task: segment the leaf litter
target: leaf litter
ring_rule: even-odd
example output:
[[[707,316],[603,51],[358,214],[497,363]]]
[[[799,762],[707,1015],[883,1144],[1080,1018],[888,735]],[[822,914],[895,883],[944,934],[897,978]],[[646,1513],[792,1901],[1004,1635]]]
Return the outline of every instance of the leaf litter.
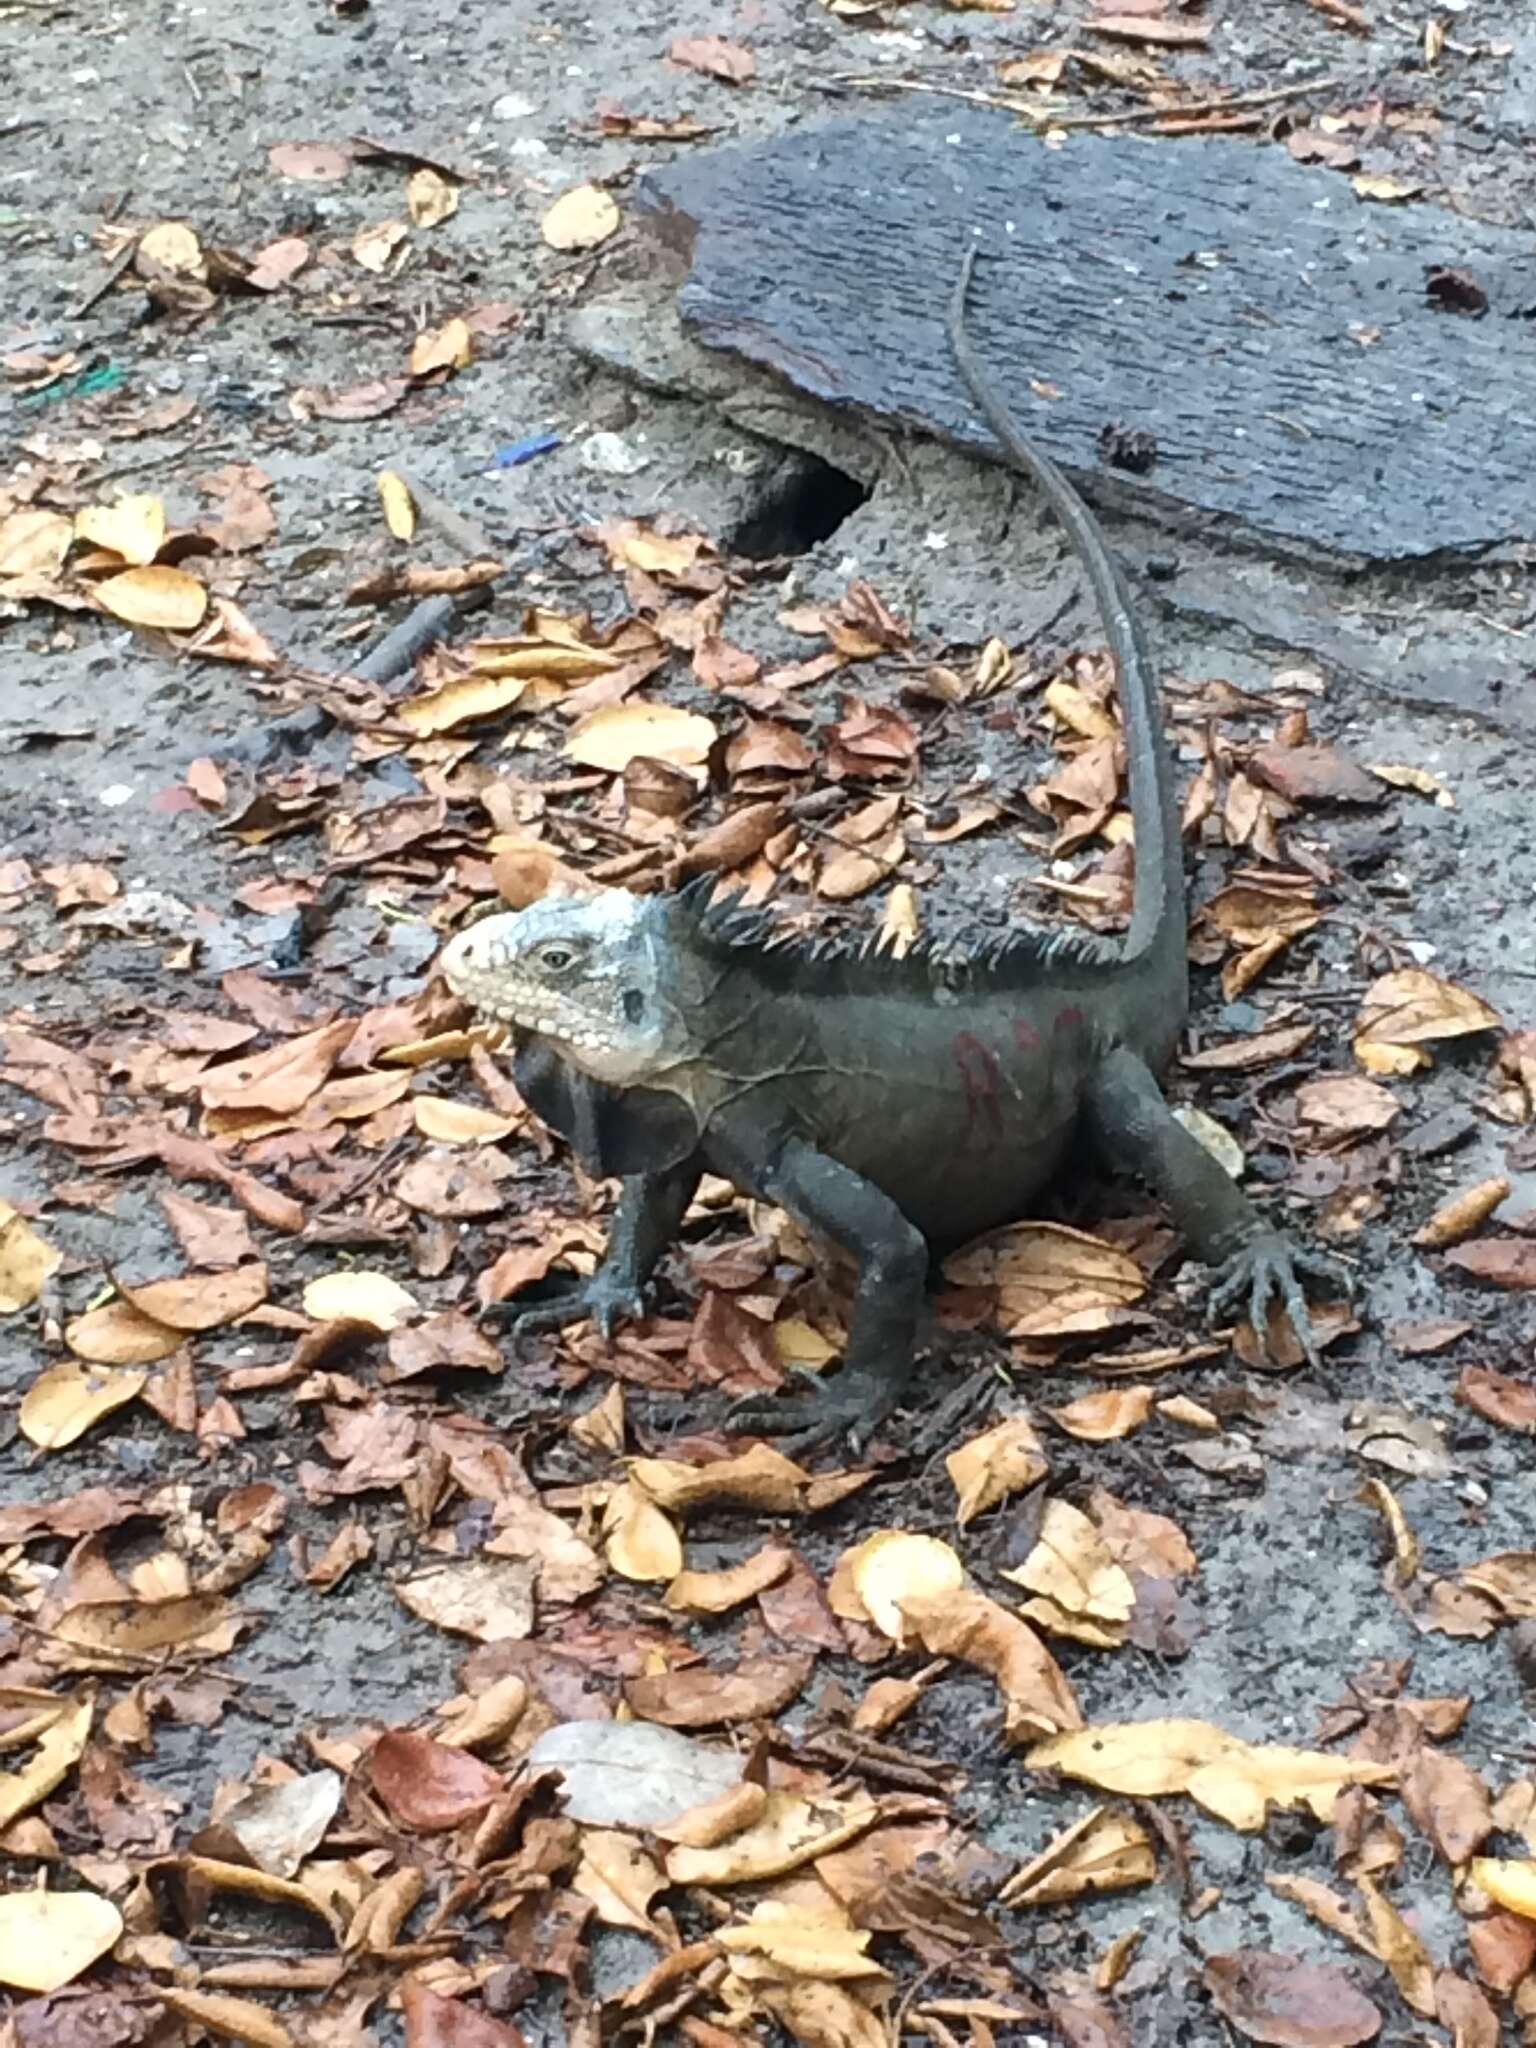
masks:
[[[196,1482],[77,1486],[0,1515],[9,1668],[0,1676],[0,1843],[27,1874],[0,1903],[0,1983],[42,1998],[90,1983],[121,2008],[154,1998],[183,2037],[298,2043],[294,2001],[319,2000],[330,2041],[350,2045],[393,1997],[412,2041],[512,2048],[552,1979],[583,2042],[694,2021],[693,2040],[887,2041],[901,2008],[931,2039],[985,2042],[1011,2021],[1112,2042],[1131,1952],[1105,1951],[1094,1982],[1027,1954],[1030,1920],[1188,1873],[1184,1801],[1273,1853],[1284,1824],[1315,1828],[1336,1883],[1270,1871],[1374,1976],[1253,1947],[1204,1950],[1210,2004],[1247,2038],[1317,2045],[1373,2038],[1389,2000],[1476,2048],[1496,2003],[1536,2031],[1536,1794],[1518,1773],[1491,1784],[1451,1748],[1467,1711],[1354,1675],[1333,1731],[1311,1744],[1264,1735],[1262,1696],[1219,1721],[1114,1716],[1117,1655],[1187,1656],[1197,1635],[1203,1490],[1271,1454],[1267,1421],[1221,1345],[1164,1343],[1170,1247],[1147,1214],[1027,1219],[948,1260],[937,1310],[951,1333],[1002,1332],[1003,1406],[945,1444],[943,1500],[893,1487],[885,1466],[815,1473],[770,1447],[657,1429],[654,1402],[702,1384],[741,1393],[836,1359],[848,1304],[784,1216],[706,1189],[687,1223],[694,1279],[607,1348],[580,1329],[521,1363],[479,1323],[480,1305],[594,1263],[608,1195],[565,1174],[494,1052],[435,985],[391,1002],[239,970],[204,1032],[175,999],[137,1026],[6,1020],[3,1077],[31,1101],[62,1185],[47,1202],[0,1213],[0,1306],[38,1316],[39,1359],[18,1403],[21,1434],[39,1461],[78,1457],[129,1417],[197,1459]],[[353,769],[199,767],[182,788],[258,863],[282,842],[382,893],[430,950],[479,899],[616,883],[649,890],[712,871],[803,933],[868,928],[909,947],[942,897],[935,849],[1018,843],[1046,853],[1045,915],[1114,931],[1128,908],[1123,764],[1108,664],[1080,651],[1045,676],[996,640],[968,662],[927,646],[869,583],[782,616],[809,649],[776,667],[727,622],[753,575],[704,536],[653,516],[590,530],[612,588],[590,613],[532,604],[498,630],[433,647],[394,696],[332,693],[355,749]],[[1310,1002],[1340,888],[1325,849],[1330,816],[1453,793],[1425,769],[1363,764],[1313,732],[1278,684],[1273,706],[1222,687],[1180,734],[1197,765],[1185,825],[1226,868],[1196,914],[1193,953],[1246,1018],[1196,1040],[1183,1063],[1221,1107],[1190,1127],[1242,1171],[1260,1147],[1286,1162],[1280,1192],[1346,1226],[1351,1201],[1395,1196],[1430,1281],[1536,1288],[1528,1218],[1497,1223],[1515,1182],[1432,1165],[1404,1199],[1397,1144],[1435,1059],[1480,1076],[1479,1115],[1523,1140],[1536,1116],[1536,1056],[1478,993],[1362,939],[1352,1008],[1330,1017]],[[318,1602],[367,1577],[462,1653],[462,1691],[408,1724],[288,1730],[201,1814],[165,1817],[129,1763],[227,1709],[226,1659],[264,1621],[260,1587],[287,1569]],[[186,527],[149,491],[61,506],[0,498],[0,600],[59,613],[98,608],[175,652],[280,667],[238,600],[280,517],[259,470],[204,480],[214,512]],[[1454,1476],[1458,1446],[1431,1418],[1361,1403],[1330,1421],[1336,1448],[1372,1467],[1359,1556],[1380,1573],[1382,1617],[1473,1643],[1536,1622],[1531,1552],[1433,1557],[1414,1535],[1414,1485]],[[195,319],[236,288],[295,293],[313,258],[302,235],[240,259],[183,222],[123,228],[136,290]],[[958,1816],[940,1707],[953,1694],[1052,1814],[1027,1850],[1002,1859]],[[83,1270],[58,1249],[58,1209],[101,1208],[138,1172],[152,1174],[187,1267],[145,1279]],[[498,323],[446,310],[371,384],[292,394],[296,417],[368,419],[473,368]],[[1054,766],[1010,800],[938,768],[942,720],[1005,710],[1054,754]],[[385,282],[458,204],[458,179],[418,163],[391,210],[362,225],[345,259]],[[42,908],[74,947],[123,886],[106,860],[1,876],[4,904]],[[1463,1416],[1518,1440],[1536,1429],[1529,1356],[1450,1365]],[[579,258],[620,230],[619,204],[595,181],[552,195],[540,218],[546,246]],[[360,607],[496,579],[490,560],[472,574],[402,563],[353,585]],[[753,86],[753,53],[705,34],[674,41],[669,62],[735,92]],[[620,1992],[594,1993],[586,1965],[601,1926],[638,1935],[655,1961]],[[349,144],[274,146],[275,174],[340,182],[365,158]],[[295,1456],[253,1475],[245,1418],[274,1401]],[[424,528],[409,483],[385,470],[377,483],[392,542],[415,546]],[[365,800],[360,764],[408,768],[415,796]],[[1455,1346],[1484,1324],[1425,1318],[1403,1352]],[[289,864],[241,880],[302,902],[321,878]],[[1180,1426],[1210,1441],[1210,1470],[1162,1459]],[[527,1401],[510,1427],[471,1388]],[[1261,1358],[1269,1332],[1234,1332],[1238,1364]],[[1430,1882],[1442,1914],[1419,1929],[1414,1888]],[[1082,1446],[1121,1456],[1111,1494]],[[649,119],[607,111],[607,130],[644,137]],[[302,1942],[264,1943],[274,1913]]]

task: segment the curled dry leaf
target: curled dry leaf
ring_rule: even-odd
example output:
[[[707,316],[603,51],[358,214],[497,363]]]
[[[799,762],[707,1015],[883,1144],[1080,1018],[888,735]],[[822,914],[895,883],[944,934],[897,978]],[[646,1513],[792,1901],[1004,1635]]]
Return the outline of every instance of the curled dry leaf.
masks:
[[[130,624],[158,630],[189,632],[201,624],[209,602],[206,587],[188,572],[162,563],[128,569],[92,586],[93,598],[100,608]]]
[[[409,541],[415,532],[416,516],[414,503],[408,485],[396,472],[385,470],[378,474],[377,486],[387,528],[393,538],[402,541]]]
[[[1090,1392],[1059,1408],[1046,1409],[1052,1420],[1067,1434],[1083,1441],[1104,1442],[1117,1440],[1132,1433],[1147,1421],[1155,1395],[1155,1389],[1146,1385],[1134,1385]]]
[[[76,537],[116,553],[131,565],[146,566],[154,562],[166,538],[166,520],[163,502],[152,494],[121,494],[113,504],[85,506],[75,516]]]
[[[563,748],[568,758],[587,766],[621,772],[639,755],[683,766],[702,765],[719,736],[717,727],[707,717],[670,705],[632,701],[598,707],[575,725]]]
[[[760,1511],[778,1513],[814,1513],[868,1484],[869,1473],[813,1474],[768,1445],[757,1445],[741,1455],[697,1466],[674,1460],[635,1458],[629,1462],[629,1476],[651,1499],[670,1512],[683,1514],[700,1505],[729,1502]]]
[[[1499,1013],[1469,990],[1418,967],[1393,971],[1379,978],[1367,991],[1355,1024],[1354,1051],[1359,1062],[1371,1072],[1407,1074],[1431,1064],[1425,1043],[1500,1027]]]
[[[1400,1113],[1400,1103],[1386,1087],[1362,1076],[1350,1074],[1321,1075],[1300,1085],[1295,1094],[1296,1111],[1307,1143],[1317,1146],[1345,1142],[1386,1129]]]
[[[46,1283],[62,1262],[62,1253],[47,1242],[11,1204],[0,1198],[0,1315],[12,1314],[37,1300]]]
[[[14,1749],[25,1743],[36,1744],[30,1760],[18,1771],[0,1771],[0,1833],[51,1795],[61,1785],[83,1753],[91,1731],[94,1709],[90,1689],[65,1698],[29,1689],[7,1688],[2,1697],[12,1724],[6,1730],[7,1745]]]
[[[904,1613],[904,1602],[911,1599],[923,1604],[941,1598],[964,1585],[964,1568],[955,1550],[937,1539],[896,1529],[879,1530],[842,1555],[829,1583],[828,1598],[835,1614],[869,1624],[898,1644],[905,1644],[911,1632]]]
[[[639,1583],[675,1581],[683,1569],[683,1548],[677,1530],[658,1504],[634,1483],[617,1488],[606,1503],[603,1520],[604,1550],[609,1566],[622,1577]]]
[[[725,1613],[778,1583],[790,1572],[794,1554],[782,1545],[766,1545],[739,1565],[715,1571],[681,1571],[668,1588],[664,1604],[671,1610],[695,1615]]]
[[[318,1322],[351,1322],[385,1333],[393,1332],[417,1312],[417,1303],[408,1290],[386,1273],[364,1269],[344,1269],[320,1276],[306,1286],[302,1299],[305,1313]]]
[[[956,1657],[990,1674],[1005,1695],[1005,1733],[1010,1741],[1030,1740],[1082,1726],[1081,1712],[1068,1680],[1030,1624],[987,1597],[969,1589],[961,1589],[924,1603],[909,1597],[904,1604],[905,1619],[931,1655]]]
[[[762,1815],[748,1827],[716,1846],[678,1845],[667,1856],[667,1874],[674,1884],[703,1885],[762,1883],[784,1875],[858,1838],[882,1818],[882,1805],[859,1785],[821,1788],[811,1795],[770,1788]]]
[[[944,1262],[944,1276],[956,1284],[997,1289],[999,1322],[1009,1335],[1056,1335],[1105,1327],[1145,1292],[1145,1279],[1136,1263],[1110,1243],[1062,1225],[1031,1221],[996,1232]]]
[[[1018,1412],[965,1443],[946,1457],[946,1468],[958,1494],[956,1521],[962,1529],[981,1512],[1015,1493],[1032,1487],[1046,1477],[1049,1467],[1037,1434],[1027,1415]]]
[[[1474,1857],[1468,1867],[1469,1878],[1494,1902],[1523,1919],[1536,1920],[1536,1862],[1530,1859]]]
[[[1509,1197],[1512,1182],[1505,1176],[1496,1176],[1484,1180],[1458,1193],[1439,1206],[1431,1217],[1413,1236],[1412,1243],[1426,1249],[1440,1249],[1457,1242],[1479,1227]]]
[[[1156,1859],[1152,1839],[1145,1828],[1126,1811],[1101,1805],[1055,1837],[1044,1850],[1009,1879],[998,1896],[1000,1905],[1050,1905],[1150,1883],[1156,1879]]]
[[[1038,1540],[1021,1567],[1003,1570],[1001,1576],[1043,1597],[1053,1621],[1059,1616],[1096,1624],[1099,1631],[1120,1627],[1129,1617],[1135,1605],[1135,1591],[1127,1572],[1117,1563],[1090,1517],[1063,1499],[1054,1498],[1046,1504]],[[1030,1619],[1047,1619],[1031,1612]]]
[[[817,1980],[885,1979],[889,1973],[866,1953],[874,1932],[860,1929],[829,1899],[825,1905],[810,1907],[770,1899],[759,1902],[746,1924],[721,1929],[715,1937],[728,1954],[738,1957],[764,1957],[779,1970],[797,1978]]]
[[[534,1591],[535,1567],[524,1561],[484,1557],[431,1566],[394,1586],[396,1597],[412,1613],[438,1627],[485,1642],[524,1639],[532,1633],[535,1619]]]

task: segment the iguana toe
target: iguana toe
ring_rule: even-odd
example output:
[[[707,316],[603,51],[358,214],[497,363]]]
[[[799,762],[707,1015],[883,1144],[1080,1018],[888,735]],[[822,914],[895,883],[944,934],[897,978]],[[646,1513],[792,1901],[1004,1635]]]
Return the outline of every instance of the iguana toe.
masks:
[[[732,1435],[753,1435],[777,1439],[786,1455],[797,1458],[841,1440],[856,1456],[899,1403],[901,1388],[886,1377],[878,1379],[847,1371],[826,1385],[818,1381],[806,1396],[749,1397],[729,1409],[723,1426]]]
[[[1244,1312],[1261,1338],[1267,1327],[1271,1300],[1278,1296],[1307,1363],[1316,1369],[1320,1363],[1320,1354],[1301,1280],[1303,1274],[1337,1284],[1338,1275],[1333,1260],[1296,1250],[1282,1233],[1265,1230],[1220,1264],[1215,1271],[1209,1293],[1210,1308],[1216,1315]]]
[[[510,1324],[515,1346],[526,1337],[558,1329],[580,1320],[590,1318],[605,1340],[611,1340],[619,1322],[644,1315],[646,1303],[643,1290],[614,1279],[601,1268],[589,1277],[563,1279],[554,1297],[532,1298],[522,1294],[488,1305],[483,1314]]]

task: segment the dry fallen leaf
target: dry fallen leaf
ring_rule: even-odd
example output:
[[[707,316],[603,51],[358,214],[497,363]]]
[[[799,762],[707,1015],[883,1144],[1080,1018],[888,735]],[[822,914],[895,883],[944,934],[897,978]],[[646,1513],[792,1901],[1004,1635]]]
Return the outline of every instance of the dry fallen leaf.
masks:
[[[1432,1063],[1425,1042],[1498,1028],[1501,1020],[1493,1008],[1470,991],[1418,967],[1393,971],[1381,977],[1367,989],[1355,1026],[1354,1051],[1361,1064],[1374,1073],[1410,1073]]]
[[[1049,1468],[1037,1435],[1026,1414],[1015,1413],[947,1455],[946,1468],[959,1496],[956,1513],[957,1525],[964,1527],[977,1515],[1012,1494],[1030,1488],[1044,1478]]]
[[[62,1253],[47,1242],[11,1204],[0,1198],[0,1316],[13,1314],[37,1300],[46,1283],[62,1262]]]
[[[110,505],[93,505],[82,508],[75,516],[76,537],[117,554],[131,565],[145,566],[154,562],[167,534],[163,501],[151,494],[123,494]]]
[[[898,1644],[904,1644],[912,1633],[903,1611],[908,1598],[923,1602],[939,1599],[963,1586],[964,1568],[955,1550],[937,1539],[896,1529],[879,1530],[842,1555],[828,1585],[828,1598],[835,1614],[872,1625]]]
[[[378,474],[377,485],[387,527],[393,538],[407,542],[413,537],[416,520],[414,503],[408,487],[402,478],[393,471],[385,470]]]
[[[670,705],[633,701],[599,707],[573,727],[563,750],[569,758],[587,766],[620,772],[639,756],[687,767],[703,764],[719,736],[717,727],[707,717]]]
[[[392,1332],[417,1312],[418,1305],[409,1291],[387,1273],[362,1269],[344,1269],[320,1276],[306,1286],[302,1299],[305,1313],[318,1322],[357,1322],[384,1333]]]
[[[1512,1184],[1506,1176],[1490,1177],[1461,1191],[1439,1206],[1425,1224],[1413,1235],[1412,1242],[1422,1248],[1439,1249],[1455,1243],[1479,1227],[1510,1195]]]
[[[209,604],[206,587],[187,571],[168,565],[155,564],[128,569],[92,586],[92,595],[101,608],[133,625],[162,630],[188,632],[200,625]]]
[[[45,1370],[32,1385],[22,1400],[18,1421],[23,1435],[41,1450],[57,1450],[73,1443],[98,1421],[139,1396],[149,1376],[144,1370],[93,1366],[70,1361]]]
[[[1063,1831],[1003,1886],[997,1902],[1017,1906],[1051,1905],[1151,1883],[1158,1873],[1151,1835],[1128,1812],[1101,1805]]]
[[[620,226],[620,211],[614,199],[598,185],[588,183],[563,193],[546,211],[541,222],[541,232],[546,245],[561,251],[574,251],[594,248],[610,237]]]
[[[49,1994],[72,1982],[111,1950],[123,1932],[123,1917],[113,1902],[87,1889],[55,1892],[36,1889],[13,1891],[0,1898],[0,1982],[22,1991]]]
[[[1090,1392],[1061,1407],[1046,1410],[1052,1420],[1067,1434],[1083,1441],[1106,1442],[1121,1439],[1142,1426],[1149,1416],[1156,1391],[1149,1385],[1132,1385]]]
[[[1117,1312],[1144,1294],[1147,1282],[1135,1262],[1111,1244],[1080,1231],[1052,1223],[1030,1222],[995,1232],[944,1262],[944,1276],[957,1285],[997,1289],[999,1325],[1009,1334],[1026,1336],[1063,1334],[1106,1327],[1116,1319]]]

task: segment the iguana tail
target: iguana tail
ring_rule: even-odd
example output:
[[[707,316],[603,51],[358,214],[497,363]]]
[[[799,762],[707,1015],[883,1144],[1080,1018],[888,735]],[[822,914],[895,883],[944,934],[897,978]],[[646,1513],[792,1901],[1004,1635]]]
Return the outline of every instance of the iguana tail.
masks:
[[[1055,462],[1026,442],[997,389],[982,368],[967,333],[965,321],[967,295],[976,249],[966,246],[950,309],[949,338],[961,374],[1011,466],[1035,483],[1068,536],[1089,580],[1116,665],[1127,739],[1130,807],[1134,827],[1136,863],[1132,914],[1122,957],[1125,963],[1146,961],[1166,974],[1170,995],[1187,985],[1185,884],[1172,758],[1163,725],[1152,656],[1123,579],[1092,513]]]

